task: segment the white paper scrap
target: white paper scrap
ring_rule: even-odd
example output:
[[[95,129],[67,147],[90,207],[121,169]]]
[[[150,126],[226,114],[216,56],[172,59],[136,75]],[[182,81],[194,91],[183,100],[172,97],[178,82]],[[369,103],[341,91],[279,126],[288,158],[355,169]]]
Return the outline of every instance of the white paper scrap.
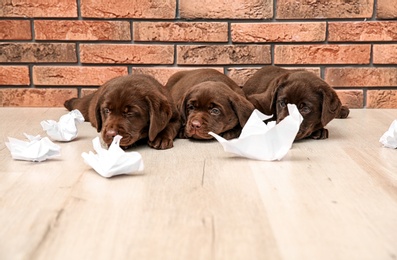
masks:
[[[34,136],[24,134],[30,142],[23,141],[18,139],[8,137],[9,141],[5,143],[7,147],[10,151],[13,159],[18,160],[22,160],[38,162],[44,161],[44,160],[60,156],[61,147],[57,145],[52,142],[48,137],[41,138],[40,135]]]
[[[387,131],[382,135],[379,141],[380,142],[384,145],[384,147],[397,149],[397,120],[394,120]]]
[[[280,160],[285,156],[292,146],[294,140],[298,131],[303,118],[295,105],[288,104],[289,115],[277,124],[274,120],[266,124],[262,121],[272,117],[262,114],[259,110],[254,110],[242,131],[241,135],[237,139],[229,140],[229,141],[212,132],[208,133],[220,142],[226,152],[229,152],[240,156],[258,160],[263,160],[267,161]]]
[[[112,142],[108,150],[102,148],[99,137],[93,138],[93,147],[97,154],[90,151],[88,154],[84,152],[81,154],[85,162],[93,168],[96,172],[102,176],[107,178],[118,175],[125,174],[132,174],[138,171],[143,171],[144,167],[142,156],[137,152],[126,152],[120,148],[120,141],[122,138],[122,136],[118,135],[114,137]]]
[[[84,118],[79,110],[75,109],[64,115],[60,117],[59,122],[52,120],[47,120],[41,121],[41,125],[44,131],[46,131],[49,136],[54,140],[59,141],[70,141],[76,138],[78,133],[76,123],[80,123],[84,122]]]

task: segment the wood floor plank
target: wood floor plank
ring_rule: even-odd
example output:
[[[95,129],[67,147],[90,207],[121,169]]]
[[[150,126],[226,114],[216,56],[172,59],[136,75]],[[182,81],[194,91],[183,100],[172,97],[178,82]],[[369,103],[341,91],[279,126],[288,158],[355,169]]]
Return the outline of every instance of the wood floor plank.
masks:
[[[0,225],[0,259],[393,259],[397,257],[397,150],[382,147],[378,140],[397,116],[397,110],[352,110],[348,119],[332,121],[329,125],[330,138],[326,140],[305,140],[296,142],[283,160],[274,162],[255,161],[226,154],[217,141],[194,141],[177,139],[172,149],[159,151],[142,144],[131,150],[141,152],[146,169],[140,174],[105,179],[83,162],[81,153],[93,150],[91,141],[99,134],[87,122],[79,125],[79,137],[70,143],[58,143],[62,148],[61,157],[38,163],[13,160],[4,143],[8,136],[23,139],[22,133],[45,136],[39,121],[46,119],[56,120],[68,111],[60,108],[0,108]]]

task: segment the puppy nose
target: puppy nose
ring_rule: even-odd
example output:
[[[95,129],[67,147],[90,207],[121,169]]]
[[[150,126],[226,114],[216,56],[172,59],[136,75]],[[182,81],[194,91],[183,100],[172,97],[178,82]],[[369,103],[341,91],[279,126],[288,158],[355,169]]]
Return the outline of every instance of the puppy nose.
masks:
[[[201,123],[197,120],[193,120],[191,124],[192,124],[192,127],[197,129],[201,127]]]
[[[106,136],[114,138],[112,137],[114,137],[119,133],[115,130],[109,130],[106,132]]]

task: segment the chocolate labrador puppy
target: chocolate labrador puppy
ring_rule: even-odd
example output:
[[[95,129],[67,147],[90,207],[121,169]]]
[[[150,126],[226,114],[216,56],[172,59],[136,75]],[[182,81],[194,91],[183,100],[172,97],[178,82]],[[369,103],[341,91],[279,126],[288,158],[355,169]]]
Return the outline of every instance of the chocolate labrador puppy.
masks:
[[[122,148],[126,149],[138,141],[144,138],[148,138],[148,145],[153,148],[158,149],[165,149],[173,147],[173,139],[176,137],[179,126],[179,115],[175,107],[169,94],[161,84],[155,79],[147,75],[129,75],[114,78],[108,81],[92,94],[79,98],[73,98],[65,102],[64,106],[69,110],[77,109],[81,111],[86,120],[90,122],[101,134],[103,141],[110,146],[114,136],[119,135],[123,137],[119,143]]]
[[[210,69],[200,69],[196,70],[178,72],[171,76],[166,85],[166,87],[170,92],[180,114],[182,127],[181,126],[179,137],[183,138],[206,139],[214,138],[207,133],[211,131],[222,136],[226,139],[232,139],[239,136],[243,127],[254,109],[254,107],[245,97],[241,89],[235,82],[225,75],[216,70]]]
[[[279,122],[288,115],[287,103],[296,105],[304,119],[301,125],[295,140],[297,140],[309,137],[313,139],[324,139],[328,138],[328,130],[324,128],[333,118],[346,118],[349,113],[349,108],[342,105],[335,91],[324,81],[312,73],[304,70],[289,70],[274,66],[265,66],[248,79],[243,88],[243,90],[248,100],[252,102],[257,109],[265,114],[269,115],[273,114],[272,120]]]

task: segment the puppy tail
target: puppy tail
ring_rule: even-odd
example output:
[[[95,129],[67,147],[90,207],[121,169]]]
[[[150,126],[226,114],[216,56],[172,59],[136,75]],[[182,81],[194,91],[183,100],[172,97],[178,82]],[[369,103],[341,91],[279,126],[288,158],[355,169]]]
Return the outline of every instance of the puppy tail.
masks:
[[[342,106],[341,109],[336,118],[342,118],[340,119],[347,118],[348,116],[350,111],[348,107],[346,106]]]
[[[64,103],[64,107],[68,109],[70,111],[74,109],[74,104],[78,98],[72,98],[70,99],[65,101]]]
[[[64,107],[70,111],[76,109],[80,111],[84,117],[85,119],[89,121],[89,109],[90,103],[93,98],[95,93],[91,93],[91,94],[85,96],[81,98],[73,98],[69,99],[64,102]]]

